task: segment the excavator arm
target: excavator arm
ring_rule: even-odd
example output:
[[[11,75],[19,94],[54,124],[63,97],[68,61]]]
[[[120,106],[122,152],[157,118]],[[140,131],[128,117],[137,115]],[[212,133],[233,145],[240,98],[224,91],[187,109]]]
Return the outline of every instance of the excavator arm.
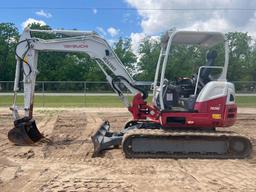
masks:
[[[32,30],[28,28],[24,30],[24,31],[16,48],[16,68],[14,88],[14,100],[13,105],[11,108],[15,127],[8,133],[9,140],[17,144],[29,144],[35,142],[43,137],[37,129],[33,116],[33,108],[36,77],[38,73],[37,63],[38,65],[38,53],[46,51],[75,52],[85,53],[95,60],[98,65],[105,75],[107,80],[123,102],[130,111],[135,109],[130,104],[126,96],[124,96],[119,86],[120,84],[114,83],[117,81],[123,83],[132,94],[141,96],[144,100],[146,97],[146,93],[135,85],[135,83],[131,76],[127,71],[122,63],[105,39],[101,37],[94,32],[82,31],[56,30]],[[18,107],[16,103],[17,95],[19,91],[19,83],[22,77],[23,72],[24,100],[24,117],[20,117]],[[51,39],[45,39],[35,38],[31,36],[31,32],[51,33],[64,35],[66,37]]]
[[[16,56],[17,60],[14,90],[15,95],[14,102],[19,88],[19,84],[21,76],[21,69],[23,72],[24,94],[24,104],[25,116],[32,117],[33,107],[33,98],[34,92],[37,73],[38,53],[45,51],[76,52],[86,53],[93,59],[95,60],[105,75],[107,80],[125,103],[126,107],[130,105],[122,93],[119,87],[113,84],[113,80],[120,76],[120,80],[134,95],[140,92],[136,86],[134,81],[120,60],[105,39],[102,38],[94,32],[69,31],[65,30],[34,30],[26,29],[21,36],[21,37],[16,49]],[[55,39],[51,39],[47,40],[31,37],[31,32],[56,33],[62,34],[69,37]],[[12,108],[14,120],[19,119],[18,109],[15,101]],[[114,76],[109,75],[103,66],[104,65],[114,74]]]

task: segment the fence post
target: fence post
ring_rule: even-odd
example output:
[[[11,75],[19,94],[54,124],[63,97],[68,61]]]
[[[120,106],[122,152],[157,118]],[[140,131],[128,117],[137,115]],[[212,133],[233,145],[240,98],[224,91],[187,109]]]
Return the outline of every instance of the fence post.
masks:
[[[84,105],[86,108],[86,89],[87,85],[85,80],[84,85]]]
[[[42,82],[42,86],[43,100],[43,107],[45,107],[45,95],[44,92],[45,92],[44,88],[45,90],[44,85],[44,81]]]

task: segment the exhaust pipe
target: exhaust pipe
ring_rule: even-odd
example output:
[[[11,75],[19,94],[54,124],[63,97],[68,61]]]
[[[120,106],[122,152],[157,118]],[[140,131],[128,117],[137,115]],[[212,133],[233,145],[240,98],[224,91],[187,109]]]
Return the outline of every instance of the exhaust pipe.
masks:
[[[45,137],[40,133],[40,132],[37,127],[34,119],[27,117],[23,117],[25,118],[19,119],[14,121],[14,128],[9,131],[8,134],[8,140],[17,145],[31,145],[37,142],[43,138]]]

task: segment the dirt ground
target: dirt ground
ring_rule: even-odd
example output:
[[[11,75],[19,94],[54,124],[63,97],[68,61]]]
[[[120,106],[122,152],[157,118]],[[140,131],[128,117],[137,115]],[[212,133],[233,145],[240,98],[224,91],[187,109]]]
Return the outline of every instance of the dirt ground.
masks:
[[[100,157],[92,158],[93,147],[90,140],[91,136],[104,119],[108,119],[111,123],[112,129],[115,130],[121,129],[124,122],[129,119],[129,115],[125,109],[85,109],[73,110],[61,109],[57,110],[53,109],[37,109],[35,113],[35,118],[40,131],[48,138],[52,140],[52,143],[40,143],[34,146],[16,146],[9,142],[7,138],[7,132],[12,126],[12,118],[10,112],[6,110],[0,109],[0,192],[22,191],[26,192],[43,191],[90,191],[94,192],[99,191],[114,191],[118,192],[123,191],[129,192],[138,191],[190,191],[256,191],[256,120],[256,109],[240,109],[237,123],[231,129],[250,138],[254,146],[254,150],[250,158],[242,160],[209,160],[187,159],[176,160],[172,159],[125,159],[120,149],[109,150]]]

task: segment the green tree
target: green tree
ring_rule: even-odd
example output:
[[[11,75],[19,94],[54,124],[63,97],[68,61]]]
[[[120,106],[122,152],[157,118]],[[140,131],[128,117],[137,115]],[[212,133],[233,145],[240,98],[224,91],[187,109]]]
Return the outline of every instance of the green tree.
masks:
[[[138,65],[140,73],[136,74],[136,76],[135,76],[137,80],[147,81],[151,81],[154,80],[154,76],[157,64],[158,59],[160,52],[160,43],[157,41],[152,40],[148,37],[144,39],[144,41],[140,44],[139,51],[140,58],[138,64]]]
[[[131,45],[131,39],[127,38],[128,39],[124,39],[120,38],[114,45],[113,50],[114,48],[114,51],[122,62],[126,68],[129,72],[132,75],[136,73],[136,63],[137,59],[136,55],[132,52]]]
[[[10,81],[14,79],[15,63],[16,63],[15,58],[15,46],[18,40],[19,34],[18,35],[18,30],[13,23],[0,23],[0,81]]]
[[[249,64],[249,73],[251,77],[251,79],[249,80],[256,81],[256,44],[254,43],[251,53]]]
[[[184,45],[176,45],[172,47],[166,69],[166,78],[170,80],[175,80],[175,78],[180,77],[192,77],[192,75],[198,72],[199,66],[204,65],[205,63],[205,56],[206,50],[203,49],[198,46]]]
[[[231,32],[226,35],[229,41],[229,47],[230,51],[229,58],[229,62],[228,79],[231,81],[246,81],[251,80],[251,75],[250,77],[251,70],[250,63],[249,63],[251,55],[252,50],[250,46],[252,40],[250,36],[246,33],[238,32]]]
[[[187,46],[179,45],[177,46],[172,46],[166,68],[165,77],[169,80],[173,80],[177,77],[191,77],[192,74],[196,73],[200,64],[204,64],[204,53],[206,52],[196,46]],[[154,80],[158,59],[160,54],[160,50],[161,46],[159,41],[153,40],[147,37],[140,46],[139,52],[140,56],[140,60],[138,64],[140,68],[141,72],[137,76],[138,80],[152,81]]]
[[[69,80],[78,81],[82,80],[101,81],[105,80],[105,76],[95,62],[88,55],[80,53],[50,52],[40,52],[38,65],[39,73],[37,80],[53,80],[60,81]],[[121,38],[114,44],[113,49],[122,62],[128,70],[137,80],[152,81],[154,78],[156,66],[160,52],[160,42],[147,37],[141,44],[139,49],[138,58],[133,52],[131,48],[131,40]],[[256,81],[256,46],[255,42],[247,33],[235,32],[226,34],[229,41],[230,54],[228,76],[229,81]],[[195,46],[180,46],[172,46],[170,54],[171,59],[167,62],[166,78],[173,81],[175,77],[184,76],[190,77],[192,74],[197,73],[198,67],[205,64],[205,58],[206,50]],[[18,30],[13,23],[0,23],[0,81],[13,81],[15,72],[15,50],[19,35]],[[61,38],[65,37],[64,35],[32,32],[32,36],[44,39]],[[216,60],[217,65],[223,64],[224,50],[222,46],[212,48],[218,51],[218,56]],[[51,30],[50,26],[34,23],[30,25],[30,29],[36,29]]]

